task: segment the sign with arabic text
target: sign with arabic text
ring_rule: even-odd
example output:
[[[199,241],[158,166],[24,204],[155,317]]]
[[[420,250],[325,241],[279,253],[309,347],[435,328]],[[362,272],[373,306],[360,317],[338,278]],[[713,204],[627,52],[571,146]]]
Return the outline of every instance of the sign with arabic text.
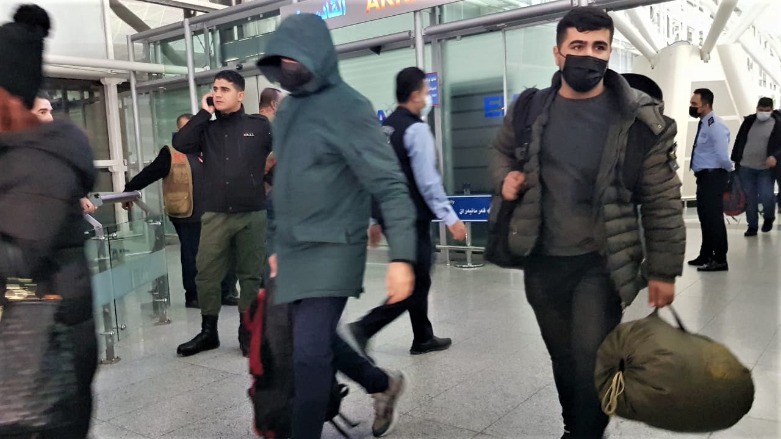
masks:
[[[431,98],[433,107],[440,106],[440,99],[439,82],[438,73],[432,72],[430,73],[426,73],[426,78],[428,86],[428,93]]]
[[[463,195],[459,196],[450,196],[448,197],[455,212],[460,219],[465,222],[487,222],[489,217],[491,200],[491,195]]]
[[[330,29],[334,29],[411,12],[422,10],[454,2],[458,0],[306,0],[298,3],[290,4],[280,8],[280,16],[283,20],[287,16],[305,13],[316,14],[323,18]]]

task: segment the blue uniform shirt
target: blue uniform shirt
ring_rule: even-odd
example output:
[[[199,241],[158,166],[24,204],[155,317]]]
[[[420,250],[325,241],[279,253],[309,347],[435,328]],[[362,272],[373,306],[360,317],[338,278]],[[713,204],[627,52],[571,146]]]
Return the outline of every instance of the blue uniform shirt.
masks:
[[[413,174],[419,190],[428,206],[438,219],[444,222],[449,226],[457,222],[459,218],[453,209],[444,189],[441,177],[437,168],[436,148],[433,135],[427,124],[421,122],[410,126],[404,134],[404,144],[410,159]]]
[[[692,163],[692,169],[695,173],[703,170],[712,169],[724,169],[730,172],[733,168],[729,155],[730,132],[728,128],[720,118],[712,112],[711,112],[701,119],[699,133],[695,141],[696,145],[693,152]]]

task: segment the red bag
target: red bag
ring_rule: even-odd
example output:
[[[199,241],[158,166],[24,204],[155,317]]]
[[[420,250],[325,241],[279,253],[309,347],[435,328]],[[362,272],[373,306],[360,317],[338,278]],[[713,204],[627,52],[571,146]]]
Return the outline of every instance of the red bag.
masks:
[[[737,172],[731,172],[729,182],[727,188],[723,196],[723,210],[724,214],[734,217],[741,215],[746,211],[746,197],[739,177]]]

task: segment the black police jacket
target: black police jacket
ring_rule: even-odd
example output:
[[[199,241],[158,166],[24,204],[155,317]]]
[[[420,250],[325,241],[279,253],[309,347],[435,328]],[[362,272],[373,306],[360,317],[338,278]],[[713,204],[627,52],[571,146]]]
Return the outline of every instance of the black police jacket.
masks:
[[[203,208],[204,212],[237,213],[257,211],[266,209],[266,197],[264,187],[264,171],[266,159],[272,149],[271,126],[265,117],[245,114],[243,107],[238,112],[227,114],[217,113],[216,119],[212,121],[212,114],[202,109],[173,137],[173,147],[180,152],[187,154],[202,152],[204,164],[204,189]]]

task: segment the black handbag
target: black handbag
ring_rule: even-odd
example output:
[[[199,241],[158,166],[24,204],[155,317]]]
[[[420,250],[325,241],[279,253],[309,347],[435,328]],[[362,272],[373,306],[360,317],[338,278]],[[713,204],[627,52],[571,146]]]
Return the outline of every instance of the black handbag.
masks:
[[[495,218],[489,219],[487,241],[484,254],[485,260],[503,268],[522,268],[524,263],[525,257],[511,253],[509,246],[510,225],[513,212],[518,202],[516,201],[505,201],[499,196],[493,196],[491,204],[491,212],[498,208]]]
[[[485,260],[503,268],[523,268],[525,256],[512,253],[509,246],[510,226],[514,210],[520,203],[520,199],[513,201],[506,201],[499,195],[494,195],[491,202],[487,241],[484,253]],[[529,145],[531,141],[532,129],[532,124],[542,112],[548,92],[531,88],[524,91],[514,104],[513,117],[513,126],[518,145],[515,150],[516,168],[522,170],[527,159]]]
[[[60,296],[47,296],[41,299],[30,293],[19,298],[10,298],[4,293],[0,315],[0,437],[17,436],[49,431],[71,424],[69,405],[75,401],[78,387],[75,363],[74,336],[70,326],[56,322],[55,316],[61,301]]]

